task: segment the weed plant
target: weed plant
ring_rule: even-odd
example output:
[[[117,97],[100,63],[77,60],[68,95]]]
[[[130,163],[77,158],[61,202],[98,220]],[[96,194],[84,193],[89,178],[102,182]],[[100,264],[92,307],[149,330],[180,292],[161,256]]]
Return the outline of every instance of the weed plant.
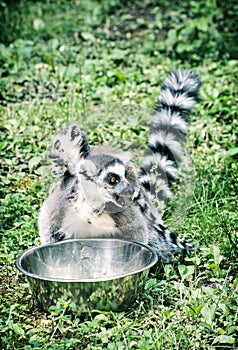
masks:
[[[194,1],[116,1],[112,0],[36,1],[0,1],[0,77],[0,147],[1,153],[0,206],[0,262],[1,266],[0,305],[0,342],[2,350],[59,349],[139,349],[144,350],[167,349],[237,349],[238,278],[237,273],[237,192],[238,157],[237,80],[238,76],[237,51],[237,4],[233,1],[225,2],[212,0]],[[139,166],[147,138],[150,116],[161,82],[169,72],[179,67],[193,69],[199,74],[203,83],[200,101],[193,113],[187,148],[191,158],[192,177],[185,176],[174,188],[175,194],[165,213],[166,221],[180,236],[193,239],[198,249],[191,256],[165,264],[162,270],[151,273],[143,294],[129,310],[119,313],[92,311],[88,315],[69,314],[70,301],[61,300],[47,313],[37,308],[33,301],[26,279],[15,269],[15,259],[23,250],[39,244],[37,221],[40,205],[46,196],[51,183],[48,168],[47,153],[51,138],[60,127],[74,120],[83,128],[92,143],[99,144],[106,142],[119,148],[133,150],[136,162]]]

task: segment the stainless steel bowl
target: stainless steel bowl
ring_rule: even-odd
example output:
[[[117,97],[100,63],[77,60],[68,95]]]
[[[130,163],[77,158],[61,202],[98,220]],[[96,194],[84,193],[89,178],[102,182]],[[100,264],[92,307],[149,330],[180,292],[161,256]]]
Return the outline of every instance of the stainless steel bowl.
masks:
[[[74,239],[32,248],[26,251],[17,258],[16,263],[17,268],[27,276],[33,295],[39,306],[45,310],[49,310],[50,306],[56,304],[59,298],[73,304],[77,312],[83,312],[95,309],[100,310],[104,310],[121,311],[127,309],[139,296],[143,288],[150,269],[157,261],[157,255],[151,248],[143,244],[114,239]]]

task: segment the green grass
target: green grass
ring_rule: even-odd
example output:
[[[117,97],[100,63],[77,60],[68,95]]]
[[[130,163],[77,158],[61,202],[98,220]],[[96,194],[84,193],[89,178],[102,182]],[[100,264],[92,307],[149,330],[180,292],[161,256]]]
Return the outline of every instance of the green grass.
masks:
[[[57,1],[53,3],[42,1],[22,1],[15,2],[0,1],[1,12],[0,25],[2,40],[0,47],[0,148],[1,152],[0,209],[0,262],[1,268],[0,301],[0,329],[1,349],[145,349],[237,349],[238,268],[237,251],[237,192],[238,157],[237,138],[238,127],[237,112],[237,89],[238,67],[236,56],[235,34],[237,23],[235,16],[237,5],[231,1],[226,7],[218,1],[185,2],[135,1]],[[150,115],[163,78],[177,67],[195,69],[202,79],[201,100],[194,111],[188,141],[188,151],[191,157],[190,174],[175,187],[175,194],[165,213],[166,221],[179,235],[193,240],[199,250],[189,257],[166,264],[163,270],[151,274],[143,294],[133,307],[126,312],[118,313],[94,311],[88,315],[67,314],[67,304],[61,301],[48,313],[39,310],[32,299],[26,280],[15,268],[15,259],[24,250],[39,243],[37,224],[38,211],[50,187],[47,153],[51,138],[60,127],[72,120],[77,121],[93,144],[107,142],[120,148],[133,150],[136,164],[140,163],[147,138]]]

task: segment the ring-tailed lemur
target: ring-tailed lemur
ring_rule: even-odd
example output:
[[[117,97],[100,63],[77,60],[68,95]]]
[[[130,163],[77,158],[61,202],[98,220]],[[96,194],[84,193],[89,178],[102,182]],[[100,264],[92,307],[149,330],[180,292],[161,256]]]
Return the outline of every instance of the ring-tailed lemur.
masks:
[[[188,252],[193,249],[193,244],[187,241],[183,241],[165,227],[158,209],[154,202],[157,198],[163,207],[171,195],[170,182],[176,178],[177,169],[183,150],[183,143],[188,127],[188,114],[197,101],[200,81],[195,73],[178,70],[167,77],[163,83],[156,107],[154,118],[151,128],[147,151],[138,176],[134,164],[130,161],[131,155],[127,152],[121,152],[108,146],[94,147],[90,146],[85,136],[76,124],[62,131],[54,137],[52,150],[49,157],[53,159],[52,174],[61,178],[41,207],[39,218],[39,230],[42,244],[73,238],[85,238],[94,237],[117,238],[149,244],[158,254],[159,258],[165,260],[173,253]]]

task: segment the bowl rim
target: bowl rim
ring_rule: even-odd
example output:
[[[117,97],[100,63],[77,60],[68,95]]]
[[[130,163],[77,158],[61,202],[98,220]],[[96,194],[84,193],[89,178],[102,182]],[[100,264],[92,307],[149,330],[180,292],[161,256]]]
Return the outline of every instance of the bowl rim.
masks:
[[[72,283],[93,282],[101,282],[119,279],[128,276],[137,274],[143,271],[148,270],[157,263],[158,259],[157,253],[151,247],[146,244],[138,242],[125,240],[121,239],[99,238],[83,238],[81,239],[73,239],[63,240],[58,242],[50,243],[32,247],[26,250],[18,256],[15,262],[16,267],[20,272],[29,277],[39,280],[45,281],[49,281],[61,283],[68,283],[68,282]],[[64,244],[71,242],[75,242],[80,241],[80,242],[87,241],[106,241],[106,240],[110,241],[127,243],[132,244],[138,245],[147,249],[152,253],[151,262],[144,267],[131,272],[120,274],[114,276],[108,277],[88,278],[76,279],[68,278],[48,277],[42,276],[29,272],[22,267],[22,261],[28,254],[32,252],[48,246],[54,246]]]

